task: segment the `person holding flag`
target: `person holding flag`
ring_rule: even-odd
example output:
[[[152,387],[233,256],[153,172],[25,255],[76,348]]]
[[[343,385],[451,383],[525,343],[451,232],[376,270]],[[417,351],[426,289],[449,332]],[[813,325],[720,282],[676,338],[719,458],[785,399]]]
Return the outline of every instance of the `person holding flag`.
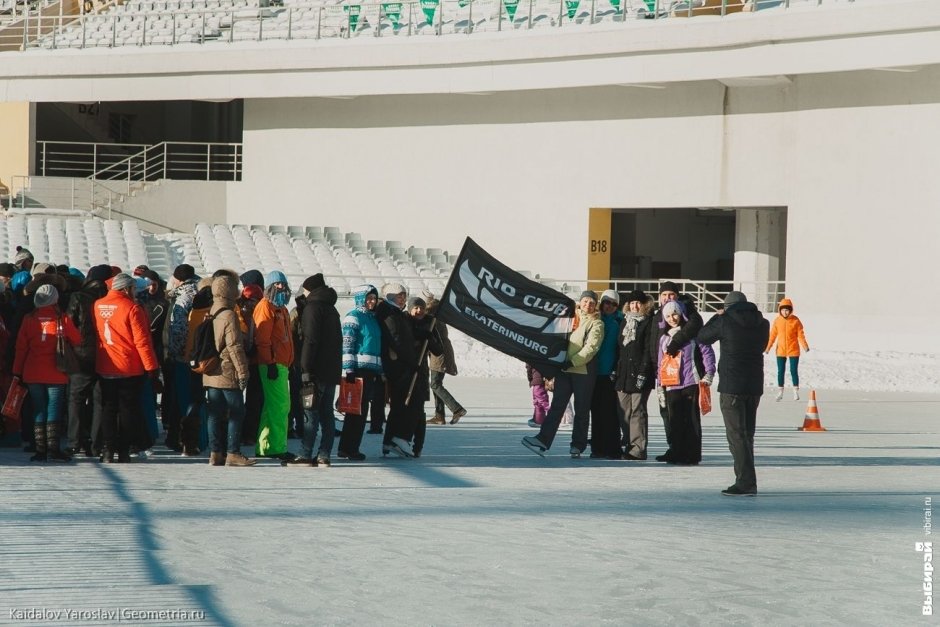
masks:
[[[563,366],[564,370],[555,377],[553,401],[537,436],[525,436],[521,441],[525,447],[542,456],[551,447],[569,400],[573,397],[575,413],[570,452],[571,458],[579,458],[587,446],[589,414],[596,377],[597,366],[594,359],[603,343],[604,325],[597,311],[597,293],[587,290],[582,293],[578,305],[576,325],[568,340],[567,360]]]

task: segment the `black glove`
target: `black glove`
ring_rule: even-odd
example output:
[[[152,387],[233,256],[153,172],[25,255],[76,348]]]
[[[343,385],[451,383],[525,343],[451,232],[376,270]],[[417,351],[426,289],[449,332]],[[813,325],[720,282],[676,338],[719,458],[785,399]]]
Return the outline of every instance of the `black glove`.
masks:
[[[669,356],[674,357],[680,352],[682,346],[678,344],[673,340],[668,344],[666,348],[666,352]]]
[[[356,376],[354,372],[351,371],[346,373],[345,378],[346,382],[350,384],[354,384],[356,381]]]
[[[562,370],[567,370],[573,367],[573,364],[571,360],[566,360],[562,366]]]
[[[644,388],[647,380],[645,375],[641,374],[636,377],[636,388],[642,391]]]
[[[277,364],[273,363],[267,365],[267,378],[270,380],[277,380],[279,375]]]

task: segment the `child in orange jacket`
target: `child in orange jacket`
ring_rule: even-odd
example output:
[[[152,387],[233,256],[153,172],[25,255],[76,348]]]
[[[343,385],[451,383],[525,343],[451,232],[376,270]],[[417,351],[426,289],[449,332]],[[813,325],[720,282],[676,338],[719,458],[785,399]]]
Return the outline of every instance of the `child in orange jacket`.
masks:
[[[783,394],[785,369],[789,359],[794,401],[799,399],[799,380],[798,367],[801,346],[806,353],[810,350],[804,334],[803,324],[797,316],[793,315],[793,305],[791,299],[783,298],[778,305],[778,315],[771,327],[768,343],[764,352],[768,354],[777,340],[777,377],[778,389],[775,401],[781,401]]]

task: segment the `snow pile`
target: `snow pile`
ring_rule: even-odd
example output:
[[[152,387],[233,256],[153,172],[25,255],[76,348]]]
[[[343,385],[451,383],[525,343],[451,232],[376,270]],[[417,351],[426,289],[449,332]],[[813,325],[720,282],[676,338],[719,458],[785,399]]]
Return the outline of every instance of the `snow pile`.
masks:
[[[940,354],[925,354],[890,352],[844,352],[813,350],[801,356],[799,369],[801,388],[805,390],[813,388],[851,390],[912,392],[936,392],[940,387]],[[525,378],[524,365],[518,360],[507,356],[450,327],[449,336],[453,344],[460,375],[489,378]],[[765,381],[768,387],[776,386],[776,360],[773,352],[765,357]],[[789,389],[790,377],[788,369],[785,384]],[[720,355],[720,344],[715,347]]]

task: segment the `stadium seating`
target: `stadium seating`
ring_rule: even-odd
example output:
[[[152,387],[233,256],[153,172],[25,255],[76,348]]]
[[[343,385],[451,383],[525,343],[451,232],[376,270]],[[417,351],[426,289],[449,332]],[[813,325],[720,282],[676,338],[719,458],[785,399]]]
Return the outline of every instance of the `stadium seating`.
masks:
[[[465,0],[441,2],[430,21],[417,3],[401,3],[400,11],[390,12],[389,4],[326,0],[316,2],[287,0],[274,7],[264,0],[131,0],[66,25],[60,30],[39,39],[36,45],[47,48],[107,47],[271,40],[462,34],[466,33],[522,30],[561,26],[621,23],[651,16],[652,7],[659,6],[660,16],[688,16],[688,1],[662,0],[659,5],[643,0],[581,0],[578,6],[564,5],[561,0],[534,0],[506,6],[503,0]],[[779,0],[728,0],[727,12],[738,12],[743,9],[766,8],[780,4]],[[721,0],[692,0],[692,15],[721,13]],[[795,4],[813,2],[817,0],[790,0]],[[507,6],[514,6],[511,18]]]
[[[17,244],[29,248],[37,260],[72,266],[84,272],[91,266],[101,264],[116,265],[127,271],[144,263],[164,277],[169,277],[175,267],[183,262],[192,265],[199,276],[206,276],[221,268],[231,269],[239,273],[255,268],[264,273],[279,269],[286,274],[292,287],[298,288],[307,276],[321,271],[340,296],[348,297],[357,285],[368,283],[378,287],[387,282],[400,282],[412,293],[428,290],[437,295],[442,294],[456,257],[439,248],[405,247],[401,241],[365,240],[360,233],[342,231],[335,227],[197,224],[192,234],[184,233],[153,234],[142,231],[135,220],[122,221],[93,218],[24,216],[18,213],[0,220],[0,249],[8,260],[14,259]],[[584,284],[542,281],[567,293],[579,293]],[[531,272],[522,271],[523,276],[532,277]]]

